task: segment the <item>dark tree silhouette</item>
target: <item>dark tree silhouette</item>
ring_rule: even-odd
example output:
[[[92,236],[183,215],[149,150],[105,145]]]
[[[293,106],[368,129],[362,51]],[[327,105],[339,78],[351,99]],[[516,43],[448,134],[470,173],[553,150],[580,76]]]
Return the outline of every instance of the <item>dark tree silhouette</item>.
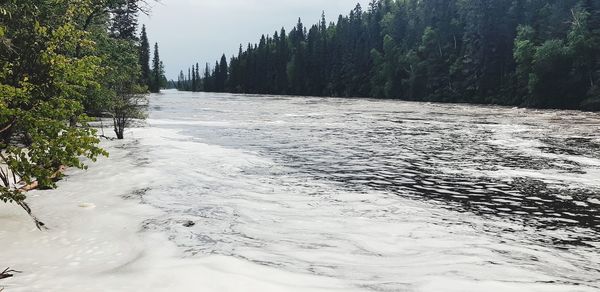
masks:
[[[283,29],[271,36],[263,35],[258,43],[240,47],[239,53],[229,60],[227,68],[222,65],[228,61],[222,58],[211,71],[206,70],[203,79],[205,91],[224,91],[244,93],[285,94],[327,96],[356,96],[427,101],[483,103],[551,108],[575,108],[600,111],[600,2],[589,0],[426,0],[371,0],[366,11],[358,4],[347,16],[340,15],[335,23],[327,23],[324,13],[319,23],[307,28],[300,19],[288,34]]]

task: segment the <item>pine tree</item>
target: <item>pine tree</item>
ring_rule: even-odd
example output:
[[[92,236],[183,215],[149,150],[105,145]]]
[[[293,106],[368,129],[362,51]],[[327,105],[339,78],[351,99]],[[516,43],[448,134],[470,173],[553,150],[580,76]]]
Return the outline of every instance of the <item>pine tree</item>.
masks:
[[[191,91],[192,89],[192,77],[191,68],[188,67],[187,81],[186,84],[186,91]]]
[[[193,64],[190,70],[191,70],[192,79],[191,84],[191,91],[194,92],[195,92],[197,88],[197,84],[198,76],[196,75],[196,71],[194,67],[194,65]]]
[[[147,86],[149,89],[151,86],[150,82],[151,78],[151,72],[149,62],[150,64],[150,46],[149,44],[145,24],[142,27],[140,38],[139,62],[141,67],[141,71],[140,84]]]
[[[177,89],[181,91],[185,91],[185,81],[186,83],[184,72],[183,74],[183,70],[181,70],[179,76],[178,75]]]
[[[204,70],[203,90],[255,93],[343,96],[367,96],[427,101],[492,103],[543,107],[580,108],[600,108],[600,7],[599,1],[577,0],[371,0],[365,12],[359,3],[346,16],[340,15],[336,22],[328,25],[323,12],[319,22],[308,28],[299,19],[288,35],[283,29],[272,36],[263,35],[257,43],[242,47],[226,66],[224,57],[217,61],[212,71]]]
[[[208,92],[214,91],[213,87],[212,86],[212,82],[210,68],[208,63],[206,63],[205,68],[204,74],[204,78],[203,91]]]
[[[225,91],[226,89],[228,78],[228,64],[226,56],[223,54],[221,58],[219,66],[221,75],[220,86],[221,91]]]
[[[167,80],[164,76],[164,66],[160,59],[158,43],[155,43],[154,50],[154,57],[152,63],[153,63],[151,81],[151,89],[150,87],[151,92],[156,93],[160,92],[161,87],[164,85],[164,80]]]
[[[113,9],[112,13],[113,17],[112,21],[112,25],[110,29],[112,37],[120,39],[137,40],[137,36],[136,33],[138,24],[137,20],[138,10],[138,0],[127,0],[120,5]]]
[[[202,79],[199,70],[199,65],[200,64],[196,63],[195,71],[195,75],[197,79],[196,86],[194,87],[194,91],[201,91],[201,81]]]

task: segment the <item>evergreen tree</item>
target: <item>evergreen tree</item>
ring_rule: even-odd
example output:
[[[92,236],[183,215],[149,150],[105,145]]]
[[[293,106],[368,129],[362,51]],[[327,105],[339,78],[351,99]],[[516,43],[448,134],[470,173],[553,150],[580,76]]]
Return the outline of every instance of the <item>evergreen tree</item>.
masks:
[[[227,60],[225,55],[222,55],[220,62],[215,65],[215,72],[216,86],[215,91],[220,92],[224,92],[226,89],[226,85],[228,77],[228,67]]]
[[[197,84],[198,76],[196,75],[196,71],[194,65],[192,65],[191,69],[190,69],[192,77],[191,86],[191,91],[193,92],[197,91]]]
[[[203,91],[207,92],[211,92],[214,91],[213,84],[213,80],[211,74],[210,68],[208,63],[207,62],[205,66],[204,77]]]
[[[183,91],[185,90],[185,85],[186,81],[185,76],[183,72],[183,70],[181,70],[179,76],[178,75],[177,88],[178,90]]]
[[[359,4],[346,15],[340,15],[335,23],[328,24],[323,13],[319,22],[307,28],[299,18],[289,34],[283,29],[272,36],[263,35],[257,43],[242,47],[225,67],[226,59],[217,60],[213,71],[204,70],[203,90],[256,93],[340,96],[366,96],[424,101],[490,103],[525,106],[594,109],[600,107],[600,7],[599,1],[577,0],[371,0],[365,12]]]
[[[141,71],[140,84],[145,85],[149,88],[151,87],[150,80],[151,80],[150,59],[150,46],[147,35],[145,24],[142,27],[140,38],[139,62],[141,67]]]
[[[153,63],[151,81],[151,86],[150,88],[151,92],[156,93],[160,92],[160,90],[165,84],[166,79],[164,75],[164,65],[160,59],[158,43],[155,43],[154,50],[154,57],[152,63]]]
[[[201,76],[199,70],[199,65],[200,64],[196,63],[195,71],[195,75],[197,79],[196,86],[194,87],[194,91],[200,91],[201,89]]]
[[[138,23],[137,21],[138,11],[138,0],[123,0],[122,3],[112,10],[112,14],[113,18],[111,29],[110,29],[112,37],[120,39],[137,40],[137,35],[136,35]]]
[[[186,91],[192,91],[192,78],[191,68],[188,67],[187,81],[186,84]]]

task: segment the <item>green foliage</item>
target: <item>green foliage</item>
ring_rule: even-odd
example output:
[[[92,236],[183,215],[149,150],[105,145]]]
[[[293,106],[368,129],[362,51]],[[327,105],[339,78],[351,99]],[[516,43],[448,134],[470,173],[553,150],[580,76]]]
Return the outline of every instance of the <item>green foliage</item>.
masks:
[[[533,28],[529,26],[519,26],[517,36],[514,42],[514,58],[517,64],[516,71],[518,95],[525,96],[529,94],[529,84],[530,76],[532,73],[532,69],[534,57],[536,50],[536,45],[534,41],[535,32]]]
[[[160,89],[166,87],[167,79],[166,81],[164,66],[160,58],[158,43],[155,43],[154,50],[154,57],[152,61],[152,67],[150,81],[150,91],[154,93],[160,92]]]
[[[106,85],[110,90],[107,102],[106,109],[113,119],[114,129],[116,135],[118,139],[124,139],[124,131],[133,119],[141,119],[145,118],[145,106],[147,103],[145,95],[147,89],[145,85],[138,83],[140,72],[140,66],[136,63],[139,57],[135,45],[129,41],[117,39],[108,38],[105,47],[105,53],[106,67],[109,68],[104,80]]]
[[[383,54],[374,49],[371,51],[374,64],[373,73],[371,80],[372,96],[379,98],[394,98],[399,90],[401,85],[398,81],[402,75],[403,71],[401,67],[397,46],[394,40],[390,35],[385,35],[383,42]]]
[[[533,73],[529,83],[530,92],[536,100],[536,105],[549,106],[560,106],[562,102],[561,99],[569,96],[568,77],[570,69],[572,65],[572,53],[562,40],[548,40],[536,48],[533,58]]]
[[[1,88],[2,93],[0,121],[4,122],[3,140],[0,145],[2,152],[2,164],[6,165],[5,175],[13,174],[26,184],[37,181],[41,187],[54,187],[53,176],[59,166],[85,167],[78,157],[84,156],[93,159],[105,152],[96,146],[99,141],[95,136],[95,131],[85,125],[86,118],[80,101],[85,97],[85,91],[89,88],[98,87],[99,58],[95,56],[85,56],[77,59],[71,55],[78,46],[84,47],[90,45],[85,32],[78,30],[73,16],[83,10],[86,6],[58,5],[62,9],[46,6],[35,7],[26,2],[13,2],[11,13],[12,18],[2,20],[6,25],[6,37],[10,39],[13,45],[3,52],[3,65]],[[25,17],[24,13],[31,13],[38,16],[55,11],[66,13],[52,24],[43,23],[33,17]],[[20,182],[7,183],[6,179],[2,190],[3,198],[10,200],[22,200],[22,195],[15,195],[15,185]],[[72,127],[66,122],[72,119],[79,121],[81,127]],[[18,53],[21,49],[29,51],[29,55]],[[27,50],[34,47],[40,49],[34,50]],[[29,28],[28,32],[22,31]]]
[[[140,38],[139,59],[139,63],[141,67],[141,71],[140,84],[145,85],[150,89],[151,72],[149,64],[150,62],[150,47],[146,30],[146,26],[143,26],[141,32]]]
[[[131,40],[136,40],[137,38],[136,34],[137,26],[137,15],[139,10],[138,1],[136,0],[120,0],[113,3],[115,3],[111,12],[112,14],[112,20],[110,29],[111,37],[118,39]]]
[[[138,1],[112,0],[81,0],[75,1],[59,0],[45,1],[23,0],[9,0],[2,3],[0,13],[0,201],[19,203],[30,215],[31,211],[23,201],[27,198],[21,188],[35,182],[39,188],[54,188],[62,167],[86,168],[83,158],[95,161],[98,156],[109,154],[98,146],[99,142],[96,131],[87,124],[90,120],[86,113],[101,113],[113,108],[120,102],[117,98],[123,87],[133,87],[136,94],[145,91],[138,83],[140,74],[137,49],[135,40],[125,38],[122,32],[117,39],[108,35],[108,27],[118,21],[110,18],[112,9],[127,4],[131,9]],[[121,23],[120,30],[131,32],[132,28]],[[132,117],[143,117],[135,113]]]
[[[527,84],[527,104],[535,106],[544,107],[573,108],[578,106],[585,109],[590,109],[591,103],[589,97],[594,97],[596,74],[597,47],[588,24],[588,11],[573,9],[572,13],[571,26],[565,39],[553,39],[547,40],[538,45],[535,41],[535,31],[530,26],[520,26],[514,44],[514,57],[517,64],[516,72],[519,92],[523,92],[524,84]],[[587,102],[583,102],[587,97]]]
[[[323,15],[320,22],[307,28],[300,20],[287,36],[284,31],[261,37],[258,43],[240,49],[239,53],[230,60],[225,91],[251,93],[288,94],[330,96],[365,96],[381,98],[398,98],[423,101],[494,103],[509,105],[591,109],[587,105],[598,96],[598,80],[600,73],[600,4],[595,1],[571,0],[426,0],[372,0],[366,12],[358,4],[347,16],[340,16],[335,23],[327,23]],[[220,90],[212,85],[225,70],[217,66],[209,70],[201,82],[206,91]],[[179,90],[188,90],[189,78],[181,74]]]

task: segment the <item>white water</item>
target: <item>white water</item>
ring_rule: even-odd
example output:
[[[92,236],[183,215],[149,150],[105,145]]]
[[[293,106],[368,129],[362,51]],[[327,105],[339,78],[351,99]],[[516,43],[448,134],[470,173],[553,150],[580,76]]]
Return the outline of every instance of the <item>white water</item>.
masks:
[[[147,127],[132,129],[126,142],[105,142],[112,156],[92,165],[87,172],[72,170],[56,191],[31,192],[31,205],[52,230],[37,232],[19,209],[0,205],[0,263],[25,272],[1,283],[9,291],[370,291],[598,291],[600,278],[598,190],[600,157],[593,147],[598,141],[599,116],[592,114],[365,100],[241,96],[168,92],[151,98],[152,109]],[[591,148],[579,148],[567,143],[571,137],[586,138]],[[189,220],[196,225],[184,227]]]

